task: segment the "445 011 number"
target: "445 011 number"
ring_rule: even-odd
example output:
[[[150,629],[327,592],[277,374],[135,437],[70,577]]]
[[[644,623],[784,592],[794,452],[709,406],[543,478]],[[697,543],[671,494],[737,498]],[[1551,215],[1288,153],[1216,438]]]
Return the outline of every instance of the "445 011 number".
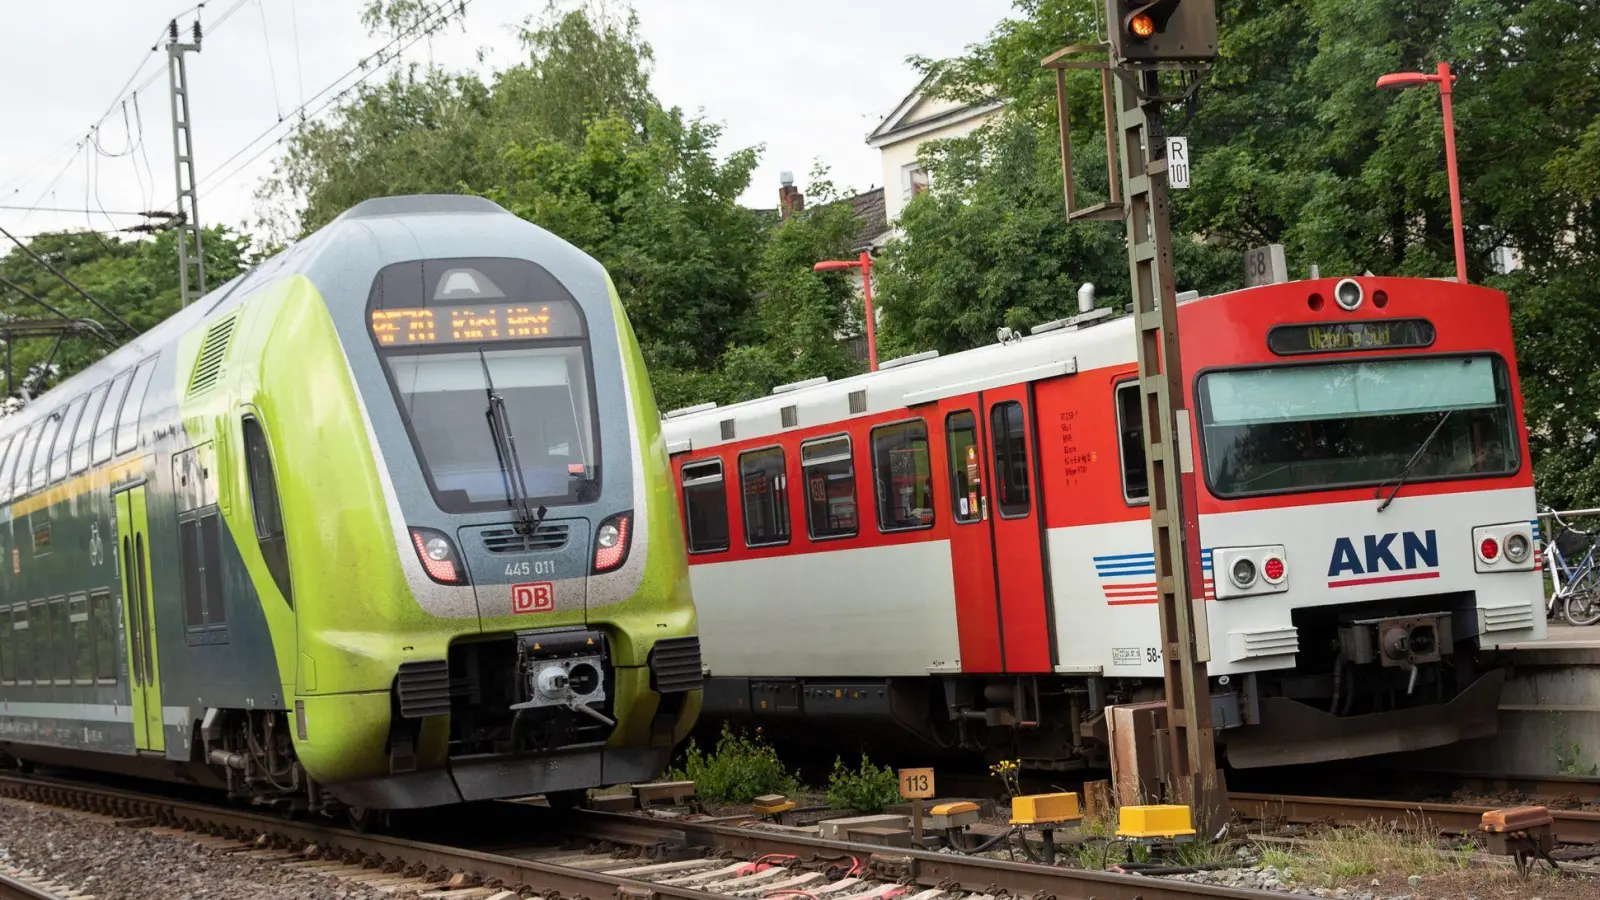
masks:
[[[536,575],[555,575],[555,560],[520,560],[506,563],[504,571],[504,575],[508,577],[522,577]]]

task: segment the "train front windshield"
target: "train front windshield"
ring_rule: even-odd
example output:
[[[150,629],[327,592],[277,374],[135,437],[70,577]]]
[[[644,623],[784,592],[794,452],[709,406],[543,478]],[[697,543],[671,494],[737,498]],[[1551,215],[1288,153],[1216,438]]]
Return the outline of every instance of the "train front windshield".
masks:
[[[1509,474],[1519,467],[1519,448],[1506,363],[1492,356],[1453,356],[1310,364],[1214,371],[1202,375],[1197,386],[1206,477],[1214,495],[1224,498],[1391,483],[1403,473],[1409,482]]]
[[[463,512],[516,506],[519,491],[535,506],[592,501],[597,496],[600,473],[598,440],[587,335],[581,310],[544,270],[520,260],[474,259],[401,263],[380,273],[370,310],[371,328],[391,386],[433,495],[443,511]]]

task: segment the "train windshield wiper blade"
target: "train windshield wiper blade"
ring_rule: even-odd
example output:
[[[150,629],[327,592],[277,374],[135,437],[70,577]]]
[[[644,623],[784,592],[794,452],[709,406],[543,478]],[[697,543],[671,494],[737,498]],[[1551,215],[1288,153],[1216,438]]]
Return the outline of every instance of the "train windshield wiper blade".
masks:
[[[506,486],[507,498],[517,513],[517,530],[524,534],[533,534],[542,522],[547,510],[542,504],[536,513],[532,510],[504,399],[495,388],[485,354],[480,347],[479,354],[484,374],[488,404],[486,416],[496,454]]]
[[[1446,410],[1434,427],[1416,449],[1406,463],[1396,475],[1380,484],[1375,490],[1375,497],[1381,495],[1385,486],[1393,482],[1393,487],[1377,509],[1379,513],[1383,512],[1393,501],[1423,456],[1454,411]]]

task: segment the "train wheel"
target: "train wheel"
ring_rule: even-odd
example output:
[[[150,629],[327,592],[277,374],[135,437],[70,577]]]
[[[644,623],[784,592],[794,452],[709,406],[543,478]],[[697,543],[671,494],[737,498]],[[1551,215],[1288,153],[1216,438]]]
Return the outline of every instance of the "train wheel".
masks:
[[[388,810],[374,810],[369,808],[351,806],[346,809],[347,818],[351,828],[358,833],[378,832],[387,829],[390,819]]]
[[[581,807],[587,799],[587,789],[575,789],[571,790],[549,792],[544,795],[547,805],[552,809],[560,811],[570,811]]]

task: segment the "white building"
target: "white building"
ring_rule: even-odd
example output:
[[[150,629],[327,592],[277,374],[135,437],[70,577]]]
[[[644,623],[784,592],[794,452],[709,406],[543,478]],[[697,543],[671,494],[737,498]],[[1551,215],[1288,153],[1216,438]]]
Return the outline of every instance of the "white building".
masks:
[[[972,105],[929,95],[929,79],[923,79],[867,137],[867,144],[881,153],[886,214],[889,221],[895,221],[910,199],[927,186],[928,177],[917,162],[919,149],[924,142],[964,136],[991,119],[1004,105],[1003,100]]]

